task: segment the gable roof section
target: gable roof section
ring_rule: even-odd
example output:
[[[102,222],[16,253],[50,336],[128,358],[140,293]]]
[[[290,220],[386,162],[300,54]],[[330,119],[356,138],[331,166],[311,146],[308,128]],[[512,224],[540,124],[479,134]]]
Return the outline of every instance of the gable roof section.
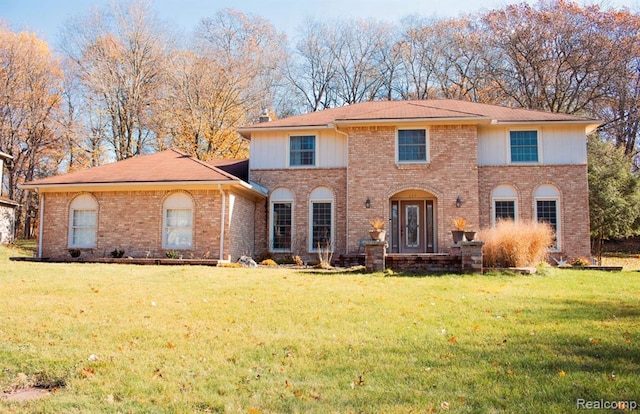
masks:
[[[570,123],[599,124],[596,120],[571,115],[500,106],[456,100],[418,100],[416,101],[383,101],[365,102],[337,108],[333,108],[302,115],[294,116],[269,122],[260,123],[238,129],[239,133],[246,137],[250,136],[251,132],[263,130],[314,127],[330,127],[344,125],[353,125],[426,121],[468,122],[492,124],[511,123]]]
[[[218,160],[210,162],[203,162],[175,149],[170,149],[155,154],[139,156],[116,162],[84,170],[45,178],[25,183],[21,188],[30,189],[53,188],[83,186],[137,185],[186,184],[217,184],[238,185],[262,194],[260,190],[256,189],[244,180],[231,173],[234,172],[243,175],[242,169],[248,165],[245,160]]]

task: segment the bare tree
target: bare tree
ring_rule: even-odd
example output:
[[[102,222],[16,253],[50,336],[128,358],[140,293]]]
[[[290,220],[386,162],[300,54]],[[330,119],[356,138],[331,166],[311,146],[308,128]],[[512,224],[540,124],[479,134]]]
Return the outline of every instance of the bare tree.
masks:
[[[172,44],[169,30],[155,16],[147,0],[136,0],[131,2],[111,3],[109,8],[104,10],[94,10],[91,14],[69,22],[64,29],[62,49],[75,64],[86,102],[90,102],[94,114],[100,114],[100,119],[107,119],[107,128],[88,126],[92,131],[101,134],[101,139],[112,148],[117,161],[154,149],[156,136],[152,127],[152,111],[160,98],[165,76],[165,59]]]

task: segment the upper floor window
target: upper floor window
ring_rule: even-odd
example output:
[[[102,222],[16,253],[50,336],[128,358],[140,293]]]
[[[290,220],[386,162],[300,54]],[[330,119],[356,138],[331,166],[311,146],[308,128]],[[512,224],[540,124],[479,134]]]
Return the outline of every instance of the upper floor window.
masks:
[[[538,162],[538,132],[535,130],[510,131],[510,142],[511,162],[515,163],[526,162]]]
[[[69,247],[86,248],[91,248],[96,247],[98,204],[95,198],[88,194],[77,196],[70,204],[69,219],[69,230],[68,243]]]
[[[290,136],[290,154],[289,161],[290,166],[315,166],[316,160],[316,137],[312,135],[307,135],[303,136]]]
[[[193,206],[192,199],[187,193],[175,193],[166,198],[163,205],[163,248],[182,249],[187,249],[192,247],[193,211]]]
[[[427,135],[425,129],[404,129],[402,130],[398,130],[397,141],[397,150],[398,162],[428,162],[428,154]]]

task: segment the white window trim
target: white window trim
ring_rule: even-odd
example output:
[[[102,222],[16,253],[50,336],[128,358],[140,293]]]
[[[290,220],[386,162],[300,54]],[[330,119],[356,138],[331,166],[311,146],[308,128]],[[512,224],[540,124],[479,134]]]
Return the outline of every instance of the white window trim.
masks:
[[[537,201],[555,201],[556,209],[556,218],[557,222],[556,227],[556,247],[548,249],[551,252],[558,252],[562,251],[562,240],[561,236],[562,232],[562,221],[560,213],[561,210],[560,205],[560,197],[534,197],[534,216],[536,221],[538,220],[538,216]]]
[[[512,201],[514,204],[514,222],[517,222],[519,218],[518,205],[518,199],[513,197],[492,197],[492,224],[494,228],[495,226],[497,221],[496,214],[496,201]]]
[[[276,253],[289,253],[293,251],[293,241],[295,225],[294,208],[294,201],[281,199],[282,200],[273,200],[270,202],[269,221],[269,251]],[[273,247],[274,233],[274,204],[283,204],[287,203],[291,204],[291,216],[290,249],[277,249]]]
[[[508,165],[520,166],[535,165],[542,165],[543,163],[542,136],[542,132],[540,128],[512,128],[507,130],[505,138],[506,158]],[[527,161],[512,161],[511,156],[511,132],[517,132],[520,131],[536,131],[537,137],[537,144],[538,160],[537,162]]]
[[[430,130],[427,128],[417,128],[397,128],[395,135],[395,160],[397,164],[407,165],[408,164],[418,164],[422,165],[430,163]],[[426,159],[423,161],[403,161],[399,160],[399,131],[403,130],[425,130],[425,155]]]
[[[335,201],[332,199],[314,199],[309,201],[309,226],[308,230],[309,238],[309,252],[314,253],[320,252],[316,246],[313,246],[313,203],[331,203],[331,239],[330,241],[331,247],[330,251],[333,252],[335,249]]]
[[[167,200],[172,196],[179,193],[172,193],[163,201],[162,216],[162,249],[181,250],[189,250],[193,248],[194,236],[194,204],[193,200],[189,194],[185,193],[183,194],[190,198],[191,204],[191,208],[189,209],[180,207],[178,208],[167,208]],[[167,210],[191,210],[191,238],[189,246],[179,245],[173,245],[168,243],[167,236]]]
[[[319,143],[318,134],[314,133],[302,133],[298,134],[292,134],[288,136],[287,142],[286,157],[286,161],[288,168],[302,169],[309,168],[317,168],[319,164]],[[314,136],[314,164],[310,165],[291,165],[291,137],[299,137],[301,136]]]
[[[89,249],[97,247],[97,236],[99,216],[99,205],[97,201],[91,195],[86,195],[91,198],[94,208],[87,208],[87,206],[80,206],[76,208],[73,207],[73,203],[80,198],[85,196],[85,195],[79,195],[78,197],[74,198],[70,204],[68,212],[68,237],[67,242],[68,248]],[[93,227],[94,235],[94,240],[92,244],[74,244],[73,241],[74,232],[73,219],[75,211],[95,211],[95,226]]]

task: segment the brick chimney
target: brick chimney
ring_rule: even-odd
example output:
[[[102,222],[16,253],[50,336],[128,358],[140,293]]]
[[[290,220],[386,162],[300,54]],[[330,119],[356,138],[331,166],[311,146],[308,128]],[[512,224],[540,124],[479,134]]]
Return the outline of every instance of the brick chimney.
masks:
[[[259,118],[259,123],[267,122],[271,121],[268,110],[265,108],[264,108]]]

